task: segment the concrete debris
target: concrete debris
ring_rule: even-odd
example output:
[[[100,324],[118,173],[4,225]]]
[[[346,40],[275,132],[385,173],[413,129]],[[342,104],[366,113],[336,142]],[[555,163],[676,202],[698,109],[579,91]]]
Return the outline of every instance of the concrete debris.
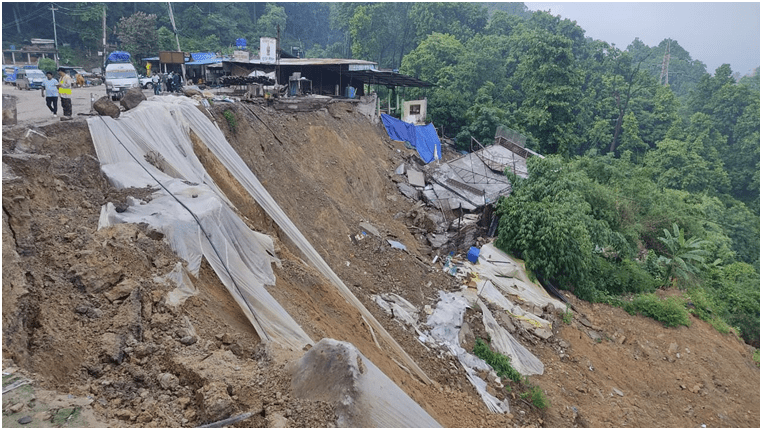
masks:
[[[407,169],[407,175],[410,185],[417,187],[424,188],[426,185],[424,176],[422,172],[412,169]]]
[[[28,153],[37,153],[41,151],[47,140],[47,136],[43,133],[39,131],[31,129],[28,129],[22,138],[17,141],[15,147],[17,151]]]
[[[413,200],[420,200],[421,192],[410,185],[405,183],[398,183],[397,185],[401,193],[405,196]]]
[[[371,224],[367,222],[361,222],[358,226],[367,232],[372,234],[377,237],[381,237],[381,234],[377,228]]]

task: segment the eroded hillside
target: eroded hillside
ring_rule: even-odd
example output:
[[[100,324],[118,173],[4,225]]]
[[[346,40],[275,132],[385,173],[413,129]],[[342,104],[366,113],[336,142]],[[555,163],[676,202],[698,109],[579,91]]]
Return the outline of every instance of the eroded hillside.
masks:
[[[555,333],[547,341],[515,328],[520,341],[545,363],[545,374],[529,378],[547,393],[552,406],[541,411],[493,382],[489,389],[511,404],[511,414],[491,414],[453,357],[420,343],[416,333],[385,314],[370,298],[377,293],[396,293],[415,305],[425,321],[425,306],[436,307],[438,291],[458,291],[460,283],[431,262],[436,254],[421,237],[420,206],[398,192],[394,170],[414,154],[345,104],[337,103],[312,112],[285,113],[258,104],[218,103],[209,111],[234,148],[298,228],[355,295],[434,382],[427,385],[405,368],[393,352],[378,347],[366,321],[317,270],[306,264],[300,252],[207,148],[194,139],[196,155],[251,229],[273,236],[281,266],[274,267],[277,283],[268,290],[313,339],[330,338],[351,342],[441,425],[449,427],[575,426],[624,427],[759,426],[759,371],[746,347],[731,335],[721,335],[696,318],[690,328],[668,329],[653,321],[604,306],[574,302],[579,312],[568,326],[555,311],[546,313]],[[332,405],[313,399],[300,399],[291,392],[288,364],[299,356],[266,346],[206,262],[194,283],[200,293],[175,307],[166,298],[175,285],[161,280],[180,261],[160,235],[141,225],[125,224],[97,231],[101,206],[111,201],[119,208],[129,196],[149,199],[150,189],[116,190],[102,177],[85,121],[50,125],[40,130],[47,137],[36,146],[23,145],[24,128],[3,130],[3,358],[29,373],[40,387],[91,399],[93,413],[112,426],[195,426],[251,411],[253,415],[235,426],[262,427],[315,427],[335,425],[336,415]],[[362,231],[361,221],[373,225],[383,237],[352,238]],[[474,332],[480,334],[478,309],[469,312]],[[408,251],[391,248],[385,239],[400,241]],[[232,111],[235,127],[222,115]],[[12,406],[4,399],[4,414]]]

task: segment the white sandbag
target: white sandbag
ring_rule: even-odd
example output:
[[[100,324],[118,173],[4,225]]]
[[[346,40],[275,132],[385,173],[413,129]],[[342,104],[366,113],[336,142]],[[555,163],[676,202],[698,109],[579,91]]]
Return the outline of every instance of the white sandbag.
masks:
[[[307,352],[294,366],[292,381],[292,391],[297,397],[328,402],[334,405],[338,418],[336,426],[340,428],[424,428],[441,427],[436,421],[369,360],[352,344],[331,339],[322,339]]]

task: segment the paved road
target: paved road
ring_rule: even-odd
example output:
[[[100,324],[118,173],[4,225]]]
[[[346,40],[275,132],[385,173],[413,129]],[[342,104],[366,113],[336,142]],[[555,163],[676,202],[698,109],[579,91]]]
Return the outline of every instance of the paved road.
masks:
[[[14,86],[2,84],[2,93],[17,96],[17,118],[18,124],[22,124],[27,126],[48,124],[55,121],[59,121],[63,113],[62,107],[59,98],[58,109],[58,117],[53,117],[50,111],[46,106],[44,97],[42,97],[40,90],[18,90]],[[84,118],[78,113],[89,113],[91,109],[91,96],[96,100],[106,95],[105,85],[77,88],[72,88],[72,112],[74,118]],[[147,97],[153,96],[153,90],[142,90]]]

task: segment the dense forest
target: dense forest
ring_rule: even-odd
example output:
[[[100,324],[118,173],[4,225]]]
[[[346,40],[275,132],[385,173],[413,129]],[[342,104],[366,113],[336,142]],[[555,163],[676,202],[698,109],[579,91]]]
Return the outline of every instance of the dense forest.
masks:
[[[183,51],[231,52],[236,38],[247,38],[253,46],[260,36],[275,36],[279,26],[283,48],[296,47],[308,57],[350,57],[368,60],[436,84],[432,89],[407,89],[404,98],[428,97],[430,122],[467,151],[473,138],[488,146],[500,125],[526,135],[528,146],[548,157],[529,160],[530,179],[515,178],[514,195],[500,202],[499,246],[526,259],[527,266],[539,277],[588,300],[603,301],[667,321],[663,301],[652,294],[657,288],[674,287],[684,291],[679,312],[691,312],[723,331],[732,327],[750,343],[759,345],[760,84],[758,67],[754,76],[738,77],[726,63],[710,73],[673,39],[650,48],[637,38],[625,49],[587,37],[577,23],[545,12],[529,12],[523,3],[214,3],[173,3],[178,35]],[[108,41],[139,56],[176,48],[166,3],[148,3],[65,3],[56,6],[57,34],[64,62],[85,64],[100,47],[103,11],[106,7]],[[50,3],[3,3],[3,46],[26,44],[32,37],[53,38]],[[666,48],[670,53],[668,81],[661,74]]]

